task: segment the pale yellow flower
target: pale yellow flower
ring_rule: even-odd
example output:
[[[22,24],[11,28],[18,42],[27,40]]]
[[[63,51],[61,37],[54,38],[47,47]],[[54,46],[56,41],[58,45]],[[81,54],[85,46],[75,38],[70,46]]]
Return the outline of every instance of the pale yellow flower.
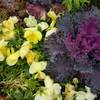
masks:
[[[76,94],[76,100],[93,100],[98,96],[94,94],[93,94],[90,89],[90,88],[86,86],[85,89],[86,87],[86,92],[82,91],[78,91]]]
[[[31,49],[26,56],[27,62],[30,66],[31,65],[33,61],[38,61],[39,60],[39,56],[35,51],[34,53]]]
[[[46,34],[45,38],[49,37],[51,35],[57,31],[57,28],[55,27],[53,28],[52,28],[46,32]]]
[[[76,100],[85,100],[85,92],[84,91],[80,91],[78,92],[77,92],[76,96]],[[87,100],[87,99],[86,98],[86,100]]]
[[[39,91],[38,90],[35,96],[35,100],[62,100],[61,91],[61,87],[58,83],[54,83],[52,79],[48,76],[45,76],[44,82],[45,86],[46,87],[41,87]]]
[[[96,95],[92,93],[91,94],[90,88],[86,86],[85,89],[86,87],[86,91],[75,91],[75,86],[70,84],[66,84],[65,89],[65,94],[66,96],[64,100],[73,100],[75,97],[75,100],[94,100],[96,97]]]
[[[19,52],[19,51],[16,52],[7,57],[6,61],[9,66],[12,66],[16,64],[20,55]]]
[[[48,28],[50,26],[45,22],[41,22],[37,25],[41,28],[42,31]]]
[[[0,61],[3,61],[7,55],[7,48],[8,50],[7,45],[9,43],[4,40],[0,40]]]
[[[28,40],[26,41],[33,42],[35,44],[36,44],[42,39],[42,35],[40,31],[36,30],[33,28],[30,29],[30,27],[28,31],[28,28],[25,32],[24,37]]]
[[[46,78],[45,77],[45,73],[41,71],[45,70],[46,66],[47,66],[47,62],[45,61],[37,62],[33,61],[32,65],[31,65],[29,70],[30,74],[35,74],[35,78],[42,79]]]
[[[7,46],[8,42],[3,39],[1,40],[0,41],[0,48],[3,47]]]
[[[74,86],[70,84],[66,84],[65,87],[65,94],[66,96],[64,100],[73,100],[75,96],[76,93],[75,88]]]
[[[30,74],[33,74],[38,73],[44,70],[45,70],[46,66],[47,66],[47,62],[46,61],[36,62],[33,61],[32,65],[31,65],[29,70]]]
[[[61,91],[61,87],[58,83],[54,83],[52,79],[48,76],[46,76],[44,80],[45,87],[47,88],[47,92],[50,96],[50,94],[55,96],[59,95]]]
[[[45,90],[41,91],[38,91],[35,96],[34,100],[52,100],[52,97],[48,95],[45,95],[47,94],[43,91]]]
[[[36,27],[37,23],[37,21],[34,16],[31,16],[31,14],[28,18],[24,18],[24,21],[27,27]]]
[[[52,87],[53,83],[53,80],[48,76],[46,76],[44,82],[45,86],[48,88]]]
[[[8,40],[11,39],[15,37],[15,33],[14,28],[15,30],[14,24],[17,23],[18,20],[17,17],[11,17],[7,20],[6,20],[2,23],[3,27],[2,29],[3,33],[2,39],[3,38]]]
[[[97,95],[92,93],[90,88],[86,86],[85,87],[87,92],[85,96],[85,99],[90,100],[94,100],[97,96]]]
[[[21,47],[19,51],[20,55],[22,59],[27,55],[30,50],[32,46],[31,45],[28,41],[25,41]]]

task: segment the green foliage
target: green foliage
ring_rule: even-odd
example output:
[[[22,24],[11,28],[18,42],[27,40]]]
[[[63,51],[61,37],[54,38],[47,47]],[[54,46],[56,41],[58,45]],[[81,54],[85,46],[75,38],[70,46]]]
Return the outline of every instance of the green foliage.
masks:
[[[100,7],[100,0],[91,0],[91,5],[94,5],[98,7],[99,9]]]
[[[9,42],[8,46],[11,47],[12,47],[17,50],[20,48],[23,43],[23,42],[25,39],[24,40],[23,35],[24,33],[23,28],[21,28],[17,27],[15,31],[16,32],[16,36],[15,39],[9,40]]]
[[[3,63],[1,64],[0,62],[0,94],[2,94],[6,96],[9,96],[7,97],[11,99],[9,100],[32,100],[34,97],[34,95],[33,95],[40,86],[39,80],[38,82],[35,78],[34,80],[34,76],[30,75],[29,72],[29,66],[24,59],[22,62],[21,58],[15,66],[7,66],[7,65]]]
[[[86,5],[84,4],[89,4],[90,2],[90,0],[63,0],[63,4],[64,4],[68,11],[73,11],[79,9],[80,7]]]
[[[26,59],[21,59],[19,58],[17,63],[15,64],[17,65],[12,66],[8,66],[6,62],[6,60],[1,62],[0,63],[0,95],[2,95],[6,96],[11,100],[34,100],[34,95],[40,86],[40,82],[38,80],[34,79],[34,75],[30,75],[29,71],[29,67],[30,67],[27,63]],[[19,49],[25,40],[23,37],[24,31],[24,29],[22,28],[17,27],[15,31],[16,31],[16,35],[15,39],[9,40],[8,45],[9,48],[13,47],[15,50],[15,51],[19,50]],[[43,45],[44,41],[43,40],[37,45],[33,45],[33,46],[32,50],[37,52],[41,55],[40,59],[44,60],[44,56],[45,58],[43,51],[43,47],[44,49]]]

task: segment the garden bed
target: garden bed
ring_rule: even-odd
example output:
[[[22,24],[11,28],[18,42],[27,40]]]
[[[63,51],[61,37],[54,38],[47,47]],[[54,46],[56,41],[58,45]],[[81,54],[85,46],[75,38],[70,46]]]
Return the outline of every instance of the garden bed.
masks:
[[[0,100],[59,100],[100,100],[100,42],[100,4],[99,0],[94,0],[96,1],[90,0],[1,0],[0,3]]]

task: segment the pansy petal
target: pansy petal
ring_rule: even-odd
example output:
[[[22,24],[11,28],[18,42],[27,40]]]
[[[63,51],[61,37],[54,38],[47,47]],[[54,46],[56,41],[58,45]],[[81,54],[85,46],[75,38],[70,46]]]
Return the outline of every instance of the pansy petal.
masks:
[[[12,66],[16,64],[18,60],[19,56],[19,51],[16,52],[7,57],[6,61],[9,66]]]
[[[42,71],[46,68],[47,64],[47,62],[46,61],[36,62],[33,61],[32,65],[31,65],[29,70],[30,74],[32,74]]]

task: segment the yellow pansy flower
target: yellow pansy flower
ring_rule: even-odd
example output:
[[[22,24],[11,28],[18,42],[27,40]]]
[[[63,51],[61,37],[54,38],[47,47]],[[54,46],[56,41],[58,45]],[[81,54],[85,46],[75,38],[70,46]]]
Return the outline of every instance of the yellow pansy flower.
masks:
[[[46,78],[45,77],[45,73],[41,71],[45,70],[46,66],[47,66],[47,62],[46,61],[36,62],[33,61],[32,65],[31,65],[29,70],[30,74],[35,74],[35,78],[42,79]]]
[[[7,40],[15,37],[15,33],[14,28],[15,30],[14,26],[15,22],[16,24],[18,20],[17,17],[10,17],[10,18],[2,23],[3,27],[2,32],[3,30],[3,34],[2,38],[7,39]]]
[[[40,100],[44,99],[42,100],[48,100],[46,99],[53,100],[62,100],[62,97],[60,93],[61,93],[61,87],[58,83],[54,83],[52,79],[48,76],[45,76],[44,82],[45,86],[46,87],[42,87],[39,91],[38,90],[35,96],[35,100]],[[41,98],[42,98],[42,99],[41,99]]]
[[[3,27],[7,30],[9,31],[14,30],[14,24],[19,20],[15,17],[10,17],[9,19],[4,21],[3,23]]]
[[[35,51],[34,53],[31,49],[26,56],[27,62],[30,66],[31,65],[33,61],[38,61],[39,60],[39,56]]]
[[[45,87],[47,88],[47,92],[49,95],[49,93],[55,96],[60,94],[61,90],[61,86],[57,83],[54,83],[52,79],[48,76],[46,76],[44,80]]]
[[[48,76],[47,75],[44,81],[44,83],[47,88],[52,87],[53,83],[53,80]]]
[[[75,96],[76,93],[75,88],[74,86],[70,84],[66,84],[65,87],[65,94],[66,96],[64,100],[73,100]]]
[[[46,94],[44,90],[44,88],[41,92],[41,90],[36,93],[34,100],[53,100],[51,96],[47,95]]]
[[[11,31],[7,32],[4,32],[2,36],[2,39],[8,40],[16,38],[15,37],[15,31]]]
[[[35,62],[33,61],[32,65],[31,65],[29,70],[30,74],[34,74],[42,71],[45,70],[46,66],[47,66],[47,62],[45,61]]]
[[[7,52],[8,48],[6,47],[2,47],[1,49],[0,47],[0,51],[5,58],[7,56]]]
[[[22,59],[27,55],[30,50],[32,46],[31,45],[28,41],[25,41],[21,47],[19,51],[20,55]]]
[[[0,61],[3,61],[5,57],[6,55],[7,57],[7,48],[8,50],[7,45],[9,43],[4,40],[0,40]]]
[[[74,99],[79,100],[93,100],[98,96],[92,93],[90,88],[86,86],[85,85],[86,92],[84,91],[78,91],[75,96],[77,97]]]
[[[20,55],[19,51],[18,51],[14,53],[13,53],[9,56],[7,57],[6,61],[9,66],[12,66],[16,64]]]
[[[36,30],[33,29],[35,28],[30,29],[29,27],[29,31],[27,27],[27,30],[25,32],[24,37],[28,40],[26,41],[33,42],[35,44],[37,44],[39,40],[40,41],[42,39],[42,35],[40,31]]]

